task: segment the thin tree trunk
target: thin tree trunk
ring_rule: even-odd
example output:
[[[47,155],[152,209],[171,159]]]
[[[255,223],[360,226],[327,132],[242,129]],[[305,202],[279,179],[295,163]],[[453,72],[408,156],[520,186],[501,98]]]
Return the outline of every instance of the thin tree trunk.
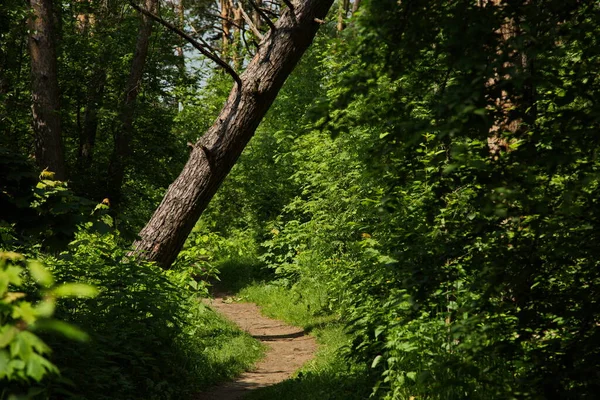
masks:
[[[169,188],[163,200],[150,220],[140,233],[140,239],[133,244],[133,253],[167,268],[172,264],[196,222],[235,163],[274,100],[282,85],[314,38],[319,26],[315,19],[323,19],[334,0],[296,0],[292,10],[287,8],[276,24],[276,29],[267,33],[254,57],[241,77],[242,84],[234,86],[227,101],[214,124],[194,146],[189,159],[180,175]]]
[[[353,6],[352,9],[352,14],[356,13],[358,10],[360,6],[361,2],[361,0],[354,0]]]
[[[116,132],[114,140],[114,146],[108,171],[108,190],[107,195],[113,204],[118,204],[121,196],[121,190],[124,179],[126,166],[130,153],[130,147],[133,134],[133,128],[136,100],[140,90],[143,71],[147,58],[152,27],[153,22],[151,18],[141,14],[142,21],[138,33],[136,45],[131,67],[129,79],[125,89],[124,100],[120,115],[120,129]],[[145,0],[145,8],[156,15],[158,5],[158,0]]]
[[[252,14],[252,17],[254,25],[258,30],[260,30],[263,20],[262,22],[261,16],[258,10],[254,10]],[[261,0],[255,0],[255,4],[259,7],[261,7],[263,1]]]
[[[98,59],[93,66],[89,66],[94,69],[91,78],[87,83],[87,91],[85,99],[85,109],[83,119],[83,127],[80,128],[77,164],[81,169],[88,169],[92,163],[93,157],[93,150],[95,145],[98,126],[98,111],[102,105],[104,92],[107,76],[105,61],[109,56],[109,51],[104,44],[104,47],[99,53]],[[99,10],[99,18],[97,23],[96,13],[81,13],[76,16],[77,22],[76,26],[80,34],[88,36],[90,38],[94,36],[95,31],[102,30],[102,27],[110,23],[110,13]]]
[[[179,0],[176,5],[177,9],[178,23],[180,29],[185,30],[185,10],[183,0]],[[180,45],[176,48],[177,54],[181,59],[182,64],[184,70],[185,69],[184,56],[184,47],[185,43],[184,39],[180,38]]]
[[[78,154],[78,163],[80,167],[86,169],[90,167],[93,159],[93,151],[95,144],[98,126],[98,111],[102,104],[106,79],[106,70],[103,68],[98,68],[95,72],[94,76],[89,84],[86,99],[86,106],[84,114],[84,118],[83,127],[80,133],[79,149]]]
[[[498,159],[498,153],[503,152],[509,152],[511,144],[502,133],[507,132],[517,133],[523,127],[523,119],[514,117],[510,112],[515,109],[525,109],[529,108],[524,104],[528,94],[530,94],[529,90],[525,87],[525,97],[522,93],[508,92],[502,89],[495,90],[501,82],[512,79],[512,77],[505,72],[514,68],[517,74],[525,72],[529,66],[525,55],[513,49],[507,52],[505,49],[498,48],[496,51],[499,57],[504,52],[512,55],[503,63],[502,69],[504,72],[497,71],[494,77],[489,78],[486,86],[490,89],[490,92],[497,92],[494,101],[497,113],[496,120],[490,131],[490,135],[487,139],[490,154],[494,159]],[[501,38],[501,43],[500,47],[506,46],[509,41],[519,35],[518,19],[514,18],[507,18],[497,31]],[[503,0],[492,0],[485,6],[502,7]]]
[[[221,57],[227,62],[230,58],[229,53],[231,29],[232,26],[230,21],[231,15],[229,0],[220,0],[221,13],[222,33],[222,40]]]
[[[345,19],[347,18],[347,14],[349,9],[349,0],[341,0],[340,2],[338,16],[337,29],[338,31],[342,31],[345,27]]]
[[[243,45],[242,40],[242,35],[243,33],[241,28],[244,24],[241,6],[239,3],[237,7],[233,4],[233,0],[230,0],[230,4],[232,11],[233,15],[234,29],[232,55],[233,67],[236,71],[240,69],[242,62],[243,57],[242,54]]]
[[[57,179],[62,180],[66,179],[66,171],[62,144],[61,133],[59,90],[57,75],[57,64],[55,44],[55,33],[53,23],[54,19],[52,0],[30,0],[31,14],[29,21],[30,34],[29,39],[29,47],[31,59],[31,77],[33,128],[35,136],[34,145],[36,162],[40,168],[54,172]]]

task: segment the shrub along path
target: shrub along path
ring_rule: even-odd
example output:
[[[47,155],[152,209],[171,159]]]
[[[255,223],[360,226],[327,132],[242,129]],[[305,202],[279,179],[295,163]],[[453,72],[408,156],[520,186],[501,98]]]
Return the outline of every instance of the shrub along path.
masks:
[[[280,321],[265,317],[260,312],[258,306],[252,303],[240,303],[234,302],[232,297],[228,297],[222,293],[217,293],[214,298],[205,300],[206,304],[232,321],[268,347],[265,358],[258,362],[254,370],[242,374],[236,381],[227,383],[196,396],[194,400],[227,400],[240,399],[251,390],[276,384],[287,379],[304,364],[314,357],[317,347],[315,338],[306,334],[301,328],[288,325]]]

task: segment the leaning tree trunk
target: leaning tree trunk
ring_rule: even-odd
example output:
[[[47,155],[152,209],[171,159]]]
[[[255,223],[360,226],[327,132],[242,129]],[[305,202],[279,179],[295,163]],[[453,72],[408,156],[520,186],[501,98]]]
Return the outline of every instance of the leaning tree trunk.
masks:
[[[40,168],[46,168],[54,173],[57,179],[62,180],[66,179],[66,171],[61,136],[61,128],[59,98],[59,88],[57,74],[57,64],[55,44],[55,33],[53,25],[54,19],[51,0],[30,0],[31,14],[29,21],[30,34],[29,39],[29,47],[31,59],[31,83],[33,123],[35,156],[36,162]]]
[[[189,159],[182,172],[169,188],[163,200],[150,220],[140,233],[140,239],[133,244],[133,253],[167,268],[172,264],[196,222],[235,163],[277,95],[284,82],[312,41],[318,29],[320,21],[324,18],[334,0],[298,0],[293,3],[293,9],[287,9],[262,41],[256,54],[241,77],[241,85],[235,85],[214,124],[194,146]]]
[[[145,15],[141,15],[142,21],[139,29],[129,77],[125,88],[124,99],[120,114],[120,126],[115,134],[114,141],[114,146],[108,170],[108,188],[107,195],[114,205],[120,202],[122,184],[124,180],[126,164],[130,154],[130,150],[133,133],[133,128],[136,100],[141,87],[141,82],[148,52],[153,20]],[[156,14],[158,7],[158,0],[145,0],[145,8],[151,12]]]

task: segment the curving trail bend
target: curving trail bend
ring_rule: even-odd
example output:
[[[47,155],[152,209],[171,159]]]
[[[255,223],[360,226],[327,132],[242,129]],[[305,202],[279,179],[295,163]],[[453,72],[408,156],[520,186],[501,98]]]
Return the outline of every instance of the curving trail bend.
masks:
[[[314,337],[308,335],[300,328],[288,325],[283,322],[266,317],[261,314],[258,305],[251,303],[240,303],[232,302],[223,295],[218,294],[214,299],[208,299],[203,302],[217,311],[249,333],[268,347],[265,357],[255,365],[255,369],[244,373],[233,382],[229,382],[197,395],[193,400],[231,400],[243,398],[249,391],[259,388],[273,385],[287,379],[308,361],[314,357],[317,347]]]

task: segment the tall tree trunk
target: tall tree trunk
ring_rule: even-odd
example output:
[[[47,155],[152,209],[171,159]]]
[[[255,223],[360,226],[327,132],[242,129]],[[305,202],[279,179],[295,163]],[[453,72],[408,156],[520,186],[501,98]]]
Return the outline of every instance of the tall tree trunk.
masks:
[[[263,22],[260,14],[258,10],[254,10],[252,14],[253,23],[259,31],[261,27]],[[261,7],[262,5],[263,0],[255,0],[254,3],[255,3],[257,7]]]
[[[353,14],[358,11],[359,8],[361,3],[361,0],[354,0],[352,10],[352,14]]]
[[[180,29],[185,30],[185,10],[183,0],[179,0],[176,4],[176,12],[178,21],[178,25]],[[179,38],[179,46],[177,46],[176,51],[181,60],[181,65],[183,69],[185,69],[184,50],[185,42],[183,38]]]
[[[34,145],[36,162],[40,168],[46,168],[55,173],[56,178],[62,180],[66,179],[66,171],[62,144],[61,133],[59,90],[57,75],[57,64],[55,44],[54,18],[52,0],[30,0],[31,14],[29,21],[30,34],[29,39],[29,47],[31,59],[31,80],[32,102],[33,128],[35,136]]]
[[[77,164],[79,168],[88,169],[92,163],[93,157],[93,150],[95,145],[98,126],[98,111],[101,107],[103,102],[103,98],[107,75],[105,61],[110,56],[108,46],[101,44],[103,46],[94,64],[89,66],[93,72],[89,81],[86,82],[87,90],[85,101],[85,108],[83,122],[83,126],[79,132],[79,140]],[[99,17],[97,22],[96,13],[81,13],[76,16],[77,22],[76,26],[81,35],[85,35],[91,38],[95,35],[95,31],[101,31],[106,25],[111,23],[110,13],[99,10]]]
[[[234,30],[232,52],[232,59],[234,70],[238,71],[241,67],[243,58],[243,50],[244,46],[242,42],[242,35],[243,33],[241,28],[244,23],[241,6],[238,2],[237,8],[233,3],[233,0],[230,0],[230,4],[233,14]]]
[[[222,35],[222,40],[221,57],[226,61],[230,59],[229,51],[231,30],[232,25],[230,21],[231,15],[230,4],[230,0],[220,0],[221,15]]]
[[[340,0],[338,16],[337,29],[338,31],[342,31],[345,27],[345,19],[346,19],[350,4],[349,0]]]
[[[295,0],[293,9],[286,9],[276,24],[276,29],[269,31],[261,43],[257,53],[241,77],[242,84],[234,86],[229,97],[213,125],[194,146],[189,159],[180,175],[169,188],[163,200],[150,220],[140,233],[140,239],[133,244],[133,253],[167,268],[172,264],[196,222],[235,163],[274,100],[282,85],[314,38],[319,26],[315,19],[323,19],[334,0]]]
[[[78,157],[78,163],[80,167],[86,169],[90,167],[93,159],[93,151],[95,144],[98,126],[98,111],[102,104],[106,79],[106,70],[103,68],[97,68],[91,81],[88,86],[88,90],[86,98],[86,106],[84,114],[84,118],[83,127],[80,134]]]
[[[523,128],[523,118],[515,118],[512,110],[531,110],[526,115],[535,109],[533,99],[534,90],[531,79],[532,65],[525,54],[513,48],[507,48],[511,40],[519,35],[519,19],[517,15],[513,15],[509,18],[507,16],[497,31],[501,39],[497,51],[498,56],[505,54],[509,55],[503,63],[502,67],[497,69],[494,77],[490,77],[486,85],[491,93],[495,93],[494,101],[497,114],[495,122],[490,131],[490,135],[487,139],[489,151],[494,160],[498,158],[498,153],[510,151],[510,142],[504,137],[503,132],[509,132],[516,133]],[[508,91],[503,89],[497,89],[503,82],[515,78],[507,72],[511,71],[518,75],[528,76],[523,92]],[[487,6],[500,8],[505,7],[505,0],[492,0],[483,4]]]
[[[129,77],[125,90],[123,103],[120,114],[120,129],[115,133],[114,142],[114,146],[108,171],[108,186],[107,195],[113,204],[118,204],[121,196],[121,190],[125,174],[125,170],[130,153],[130,148],[133,132],[133,128],[136,100],[140,90],[143,71],[147,58],[152,27],[153,22],[151,18],[141,14],[142,21],[138,33],[137,40]],[[158,0],[145,0],[145,8],[156,15],[158,6]]]

